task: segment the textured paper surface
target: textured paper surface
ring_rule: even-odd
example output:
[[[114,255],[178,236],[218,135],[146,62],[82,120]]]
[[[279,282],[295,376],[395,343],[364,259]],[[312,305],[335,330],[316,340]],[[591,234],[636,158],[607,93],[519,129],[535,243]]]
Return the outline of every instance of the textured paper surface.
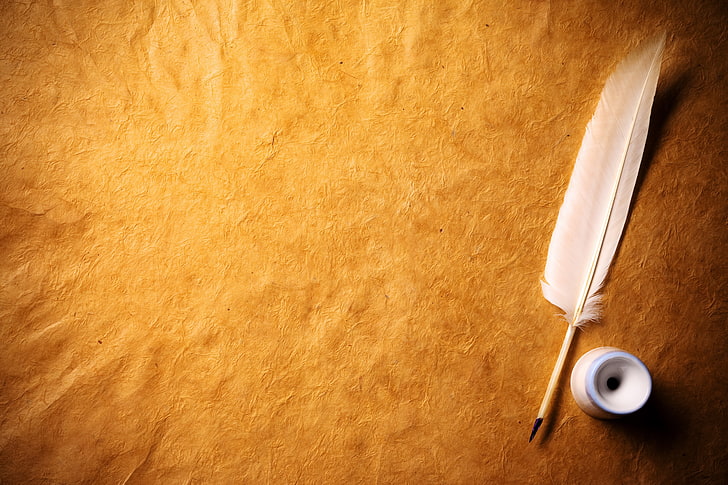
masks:
[[[726,480],[726,274],[726,17],[719,2],[491,2],[59,1],[2,3],[0,7],[0,342],[0,483],[716,483]],[[630,48],[662,28],[668,39],[645,162],[631,218],[606,289],[604,319],[578,335],[568,368],[588,349],[609,344],[636,354],[651,370],[656,388],[645,412],[624,422],[601,422],[584,415],[570,397],[565,373],[558,399],[536,443],[526,441],[565,329],[538,288],[549,239],[581,139],[606,77]]]

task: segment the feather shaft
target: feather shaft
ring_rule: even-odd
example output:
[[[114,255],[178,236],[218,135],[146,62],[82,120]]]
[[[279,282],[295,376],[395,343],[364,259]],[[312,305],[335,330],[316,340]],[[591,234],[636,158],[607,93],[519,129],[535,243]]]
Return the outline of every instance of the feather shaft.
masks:
[[[556,363],[554,367],[545,393],[540,406],[537,418],[532,429],[529,442],[535,437],[536,433],[541,425],[551,402],[569,350],[577,327],[574,325],[569,325],[558,356]]]
[[[543,399],[529,441],[533,439],[548,410],[577,327],[599,316],[600,291],[620,240],[626,222],[647,135],[650,113],[655,92],[665,38],[663,34],[647,42],[627,56],[607,80],[594,115],[588,125],[560,211],[550,244],[542,284],[542,291],[546,299],[563,310],[568,324],[567,332]]]

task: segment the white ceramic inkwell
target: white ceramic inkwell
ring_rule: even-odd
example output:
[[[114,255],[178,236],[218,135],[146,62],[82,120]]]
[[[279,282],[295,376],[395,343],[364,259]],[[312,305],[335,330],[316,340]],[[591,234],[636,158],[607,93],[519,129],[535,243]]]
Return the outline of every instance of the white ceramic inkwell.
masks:
[[[600,347],[587,352],[577,362],[571,374],[571,391],[578,405],[586,413],[599,419],[614,419],[630,414],[642,408],[649,398],[652,387],[652,380],[648,369],[637,357],[625,351],[612,347]]]

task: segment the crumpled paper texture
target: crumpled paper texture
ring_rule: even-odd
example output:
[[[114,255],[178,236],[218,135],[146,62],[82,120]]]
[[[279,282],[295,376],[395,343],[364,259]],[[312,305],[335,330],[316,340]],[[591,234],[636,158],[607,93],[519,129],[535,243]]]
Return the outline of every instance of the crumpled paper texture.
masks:
[[[479,1],[80,1],[2,2],[0,12],[0,483],[718,483],[726,480],[726,246],[726,13],[715,2]],[[654,375],[655,393],[645,412],[622,422],[601,422],[584,415],[569,396],[566,372],[555,405],[536,443],[526,442],[565,328],[540,293],[539,281],[550,236],[579,145],[607,75],[631,47],[662,28],[668,39],[643,171],[627,231],[605,290],[605,317],[579,334],[568,367],[586,350],[603,345],[618,346],[642,358]]]

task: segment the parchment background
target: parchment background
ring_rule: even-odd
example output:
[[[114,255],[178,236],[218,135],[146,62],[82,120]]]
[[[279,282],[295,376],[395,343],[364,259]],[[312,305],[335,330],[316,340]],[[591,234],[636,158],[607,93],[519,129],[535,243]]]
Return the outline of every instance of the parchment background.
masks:
[[[282,1],[2,1],[0,13],[0,483],[96,483],[724,483],[728,480],[726,311],[728,194],[726,159],[726,5],[715,1]],[[569,394],[566,373],[555,406],[535,443],[526,442],[565,329],[538,287],[548,243],[583,133],[607,76],[629,49],[663,28],[669,33],[648,145],[633,212],[605,291],[604,319],[578,335],[568,366],[590,348],[611,344],[637,354],[653,372],[654,395],[645,412],[622,422],[600,422],[582,414]]]

